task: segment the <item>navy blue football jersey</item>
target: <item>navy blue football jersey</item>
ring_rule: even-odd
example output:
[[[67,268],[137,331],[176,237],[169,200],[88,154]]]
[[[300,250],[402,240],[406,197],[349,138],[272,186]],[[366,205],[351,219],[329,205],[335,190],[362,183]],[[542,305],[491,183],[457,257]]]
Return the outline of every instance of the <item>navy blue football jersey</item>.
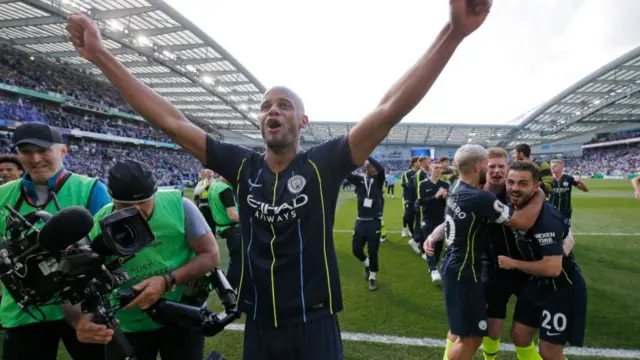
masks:
[[[337,199],[341,185],[346,176],[359,167],[353,163],[347,134],[299,152],[286,169],[277,173],[271,170],[263,155],[243,147],[223,142],[207,137],[207,167],[230,181],[237,197],[242,237],[242,248],[241,277],[238,292],[238,309],[257,321],[277,327],[286,322],[306,321],[317,314],[334,313],[341,310],[343,306],[340,281],[333,239],[333,229]]]
[[[480,276],[482,257],[487,248],[489,239],[487,233],[487,225],[492,222],[503,223],[509,220],[512,214],[513,210],[497,199],[493,194],[476,188],[459,180],[449,193],[446,203],[445,218],[445,236],[447,247],[446,257],[442,264],[443,272],[455,271],[458,275],[458,280],[471,277],[473,281],[478,282]]]

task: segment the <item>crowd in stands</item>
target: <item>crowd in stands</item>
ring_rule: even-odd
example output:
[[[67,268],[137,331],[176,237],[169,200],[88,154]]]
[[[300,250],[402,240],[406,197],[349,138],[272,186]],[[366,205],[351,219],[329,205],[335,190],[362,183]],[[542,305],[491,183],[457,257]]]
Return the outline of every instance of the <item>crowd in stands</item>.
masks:
[[[584,149],[582,157],[571,158],[565,159],[565,171],[572,174],[576,174],[580,173],[585,175],[592,174],[610,175],[612,176],[634,174],[640,172],[640,143],[634,143],[608,147],[598,148]]]
[[[36,58],[6,46],[0,46],[0,82],[10,85],[17,86],[41,92],[61,94],[78,102],[101,106],[105,108],[114,108],[126,113],[134,114],[133,110],[121,97],[118,91],[109,83],[98,81],[92,77],[66,66],[62,66]]]
[[[135,114],[111,85],[69,67],[51,63],[0,45],[0,83],[45,93],[62,95],[69,100],[63,104],[8,92],[0,92],[0,120],[44,122],[56,127],[122,137],[172,143],[168,137],[145,122],[106,114],[110,110],[115,109],[124,113]],[[116,160],[127,157],[146,162],[154,169],[160,185],[177,185],[187,182],[195,182],[201,164],[191,156],[179,150],[131,144],[96,141],[89,138],[71,138],[67,138],[69,153],[64,164],[70,170],[106,181],[107,171]],[[566,171],[570,173],[617,175],[636,173],[640,172],[640,148],[637,143],[584,150],[582,157],[565,159]],[[628,138],[640,137],[640,128],[612,133],[599,134],[587,143],[597,143]],[[398,160],[379,159],[388,174],[400,174],[409,167],[408,159]],[[10,133],[0,134],[0,151],[10,154]],[[254,148],[259,152],[263,152],[265,148]]]
[[[0,97],[0,119],[12,120],[29,122],[30,121],[43,122],[55,127],[78,130],[116,136],[149,140],[168,143],[174,143],[171,139],[163,133],[153,128],[147,122],[106,116],[99,113],[82,111],[74,108],[23,97],[18,98],[5,95]]]

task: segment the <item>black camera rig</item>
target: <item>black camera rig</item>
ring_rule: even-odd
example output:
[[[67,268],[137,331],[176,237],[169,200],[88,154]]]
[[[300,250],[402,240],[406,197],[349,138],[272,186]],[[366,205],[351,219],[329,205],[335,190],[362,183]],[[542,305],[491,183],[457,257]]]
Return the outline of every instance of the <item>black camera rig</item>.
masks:
[[[116,312],[130,302],[137,294],[129,290],[117,293],[115,306],[112,301],[114,291],[130,279],[122,265],[155,240],[147,221],[135,206],[112,213],[99,221],[101,233],[91,241],[87,236],[94,227],[94,222],[90,213],[83,207],[71,207],[59,210],[54,216],[42,210],[22,215],[6,204],[8,213],[4,240],[0,244],[0,280],[21,309],[38,321],[47,320],[40,308],[44,306],[66,303],[81,304],[83,312],[94,314],[94,321],[105,324],[114,331],[114,340],[108,345],[110,354],[118,354],[118,358],[135,359],[135,353],[115,320]],[[193,302],[185,304],[160,299],[146,313],[155,321],[161,324],[174,324],[210,337],[215,335],[240,316],[236,310],[236,295],[221,270],[214,269],[203,278],[190,285],[185,297]],[[223,313],[219,314],[205,309],[207,296],[212,290],[216,291],[225,309]],[[45,223],[39,230],[37,225],[41,222]]]

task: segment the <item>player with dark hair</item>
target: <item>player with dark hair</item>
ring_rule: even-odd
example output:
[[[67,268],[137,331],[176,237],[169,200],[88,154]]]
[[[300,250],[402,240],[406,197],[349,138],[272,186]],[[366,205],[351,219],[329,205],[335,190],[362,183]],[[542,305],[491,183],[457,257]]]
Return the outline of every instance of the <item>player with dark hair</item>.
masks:
[[[103,46],[98,27],[85,15],[70,15],[67,27],[74,47],[84,58],[93,63],[114,85],[137,113],[212,170],[230,181],[237,195],[243,244],[240,283],[238,291],[238,310],[246,314],[244,359],[282,359],[331,360],[344,358],[337,314],[343,307],[341,288],[333,239],[333,226],[338,193],[345,177],[364,163],[373,151],[388,135],[393,127],[415,108],[432,86],[461,42],[484,22],[490,7],[490,0],[450,0],[450,18],[430,48],[410,70],[386,93],[377,106],[346,134],[305,150],[300,149],[300,131],[309,124],[303,103],[299,96],[286,87],[273,87],[264,94],[260,107],[259,121],[262,135],[267,147],[266,153],[260,154],[243,147],[217,140],[192,123],[177,109],[136,78]],[[266,36],[274,48],[286,53],[295,50],[295,45],[278,37]]]
[[[482,280],[487,306],[487,336],[483,337],[482,347],[484,360],[495,360],[500,349],[500,339],[502,335],[507,311],[507,306],[511,296],[518,296],[528,277],[525,273],[504,270],[499,268],[497,258],[500,254],[519,259],[524,259],[520,249],[517,245],[511,229],[502,224],[492,223],[488,225],[489,243],[482,260]],[[488,162],[487,183],[483,190],[493,193],[502,203],[507,203],[506,177],[508,169],[508,154],[503,148],[488,148]],[[529,212],[529,219],[536,219],[542,204],[533,202],[521,210]],[[524,354],[536,350],[532,341],[527,347],[516,347],[517,354]]]
[[[408,243],[416,253],[422,255],[423,259],[427,259],[426,255],[421,245],[427,235],[423,235],[422,229],[423,213],[423,208],[420,204],[422,194],[419,190],[419,185],[421,181],[427,179],[429,170],[430,158],[426,156],[420,156],[418,160],[419,168],[415,173],[414,178],[414,186],[416,190],[416,199],[413,204],[415,210],[414,223],[412,229],[412,239],[408,241]]]
[[[430,164],[430,176],[420,182],[419,186],[420,200],[418,200],[422,216],[421,222],[422,230],[421,228],[422,235],[420,238],[420,246],[423,250],[424,239],[439,225],[444,221],[445,213],[446,199],[449,187],[449,183],[441,179],[442,171],[442,165],[438,162],[434,162]],[[429,270],[433,283],[439,283],[442,279],[437,267],[443,247],[443,243],[439,242],[435,244],[434,255],[432,256],[427,255],[427,262]]]
[[[416,214],[414,204],[417,198],[417,190],[415,186],[415,174],[419,169],[418,156],[413,156],[410,161],[410,169],[404,172],[401,179],[401,183],[403,190],[403,202],[404,206],[403,223],[402,237],[411,237]]]
[[[495,222],[520,229],[527,229],[532,225],[535,218],[525,211],[516,211],[506,206],[492,194],[480,189],[480,180],[486,178],[488,158],[487,150],[480,146],[467,144],[459,148],[454,157],[460,176],[459,181],[449,190],[445,215],[446,255],[442,262],[442,279],[445,302],[450,331],[447,337],[447,346],[444,354],[452,359],[470,360],[482,343],[482,338],[487,335],[487,318],[485,297],[481,280],[481,260],[489,239],[487,235],[487,223]],[[433,255],[436,241],[442,241],[429,235],[426,243],[427,255]],[[545,201],[541,192],[534,200],[540,205]]]
[[[513,153],[514,161],[528,161],[532,162],[536,164],[540,170],[540,175],[541,187],[547,196],[547,200],[552,193],[553,185],[553,177],[550,164],[544,161],[540,161],[532,157],[531,152],[531,147],[527,144],[523,143],[515,146]]]
[[[549,202],[566,218],[569,225],[571,228],[572,212],[571,195],[573,186],[584,192],[588,192],[589,190],[587,186],[580,179],[564,173],[564,161],[556,159],[551,161],[551,168],[553,175],[553,187]]]
[[[525,346],[533,340],[535,329],[540,329],[539,351],[543,359],[564,359],[563,350],[565,344],[582,347],[586,321],[587,291],[585,281],[572,253],[566,251],[567,244],[563,240],[569,236],[570,231],[563,215],[550,204],[545,202],[535,223],[528,231],[513,230],[518,246],[523,249],[524,260],[517,260],[507,256],[499,256],[498,261],[501,269],[521,271],[531,276],[523,288],[516,304],[512,334],[513,341],[516,346]],[[540,171],[534,163],[523,161],[516,161],[510,167],[507,179],[507,188],[510,200],[515,208],[521,208],[527,204],[539,188]],[[526,360],[536,358],[533,354],[518,354],[518,358]]]
[[[378,250],[380,245],[383,209],[383,189],[385,177],[384,168],[374,159],[370,157],[365,164],[364,175],[348,174],[347,179],[354,185],[357,198],[358,213],[353,233],[352,246],[352,251],[355,257],[359,259],[364,265],[365,269],[365,278],[369,283],[369,290],[373,291],[377,290],[376,275],[379,270]],[[368,256],[364,254],[363,249],[366,243]]]
[[[444,156],[440,158],[438,162],[441,164],[443,170],[441,176],[443,181],[447,181],[450,185],[454,183],[458,178],[458,172],[456,168],[451,166],[449,157]]]

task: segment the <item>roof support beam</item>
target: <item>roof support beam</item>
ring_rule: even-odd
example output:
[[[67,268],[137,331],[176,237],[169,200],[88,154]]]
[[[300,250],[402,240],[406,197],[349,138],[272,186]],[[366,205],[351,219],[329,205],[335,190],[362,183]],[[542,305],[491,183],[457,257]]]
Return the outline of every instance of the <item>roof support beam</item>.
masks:
[[[7,28],[29,26],[36,26],[56,24],[63,24],[64,20],[59,16],[41,16],[43,17],[5,20],[0,21],[0,28]],[[97,20],[104,20],[120,18],[138,15],[156,10],[151,6],[149,7],[134,8],[113,10],[100,11],[96,9],[93,9],[93,18]],[[6,3],[11,2],[15,2],[13,1],[6,1]],[[0,3],[5,3],[5,1],[0,1]],[[174,30],[170,32],[180,31],[178,30]]]
[[[102,11],[94,8],[89,10],[92,18],[98,20],[104,20],[121,18],[139,15],[157,10],[152,6],[147,6],[149,7],[129,8],[125,9],[107,10]]]
[[[174,45],[161,47],[160,50],[166,50],[172,52],[176,52],[196,49],[201,48],[205,46],[204,44],[187,44],[185,45]],[[38,57],[55,58],[74,57],[78,56],[77,52],[73,51],[61,51],[63,52],[39,53],[33,55]],[[137,51],[132,48],[121,47],[119,48],[115,48],[109,49],[109,52],[114,55],[124,55],[131,54],[140,55],[141,52]],[[234,74],[237,72],[231,72]]]
[[[225,59],[221,58],[214,58],[212,59],[185,59],[181,60],[181,65],[199,65],[216,63],[226,61]],[[139,67],[158,66],[158,63],[151,60],[147,61],[134,61],[122,62],[126,67],[130,68]],[[71,64],[70,67],[80,69],[95,68],[95,65],[91,63],[84,63],[82,64]],[[252,84],[247,81],[246,84]]]

